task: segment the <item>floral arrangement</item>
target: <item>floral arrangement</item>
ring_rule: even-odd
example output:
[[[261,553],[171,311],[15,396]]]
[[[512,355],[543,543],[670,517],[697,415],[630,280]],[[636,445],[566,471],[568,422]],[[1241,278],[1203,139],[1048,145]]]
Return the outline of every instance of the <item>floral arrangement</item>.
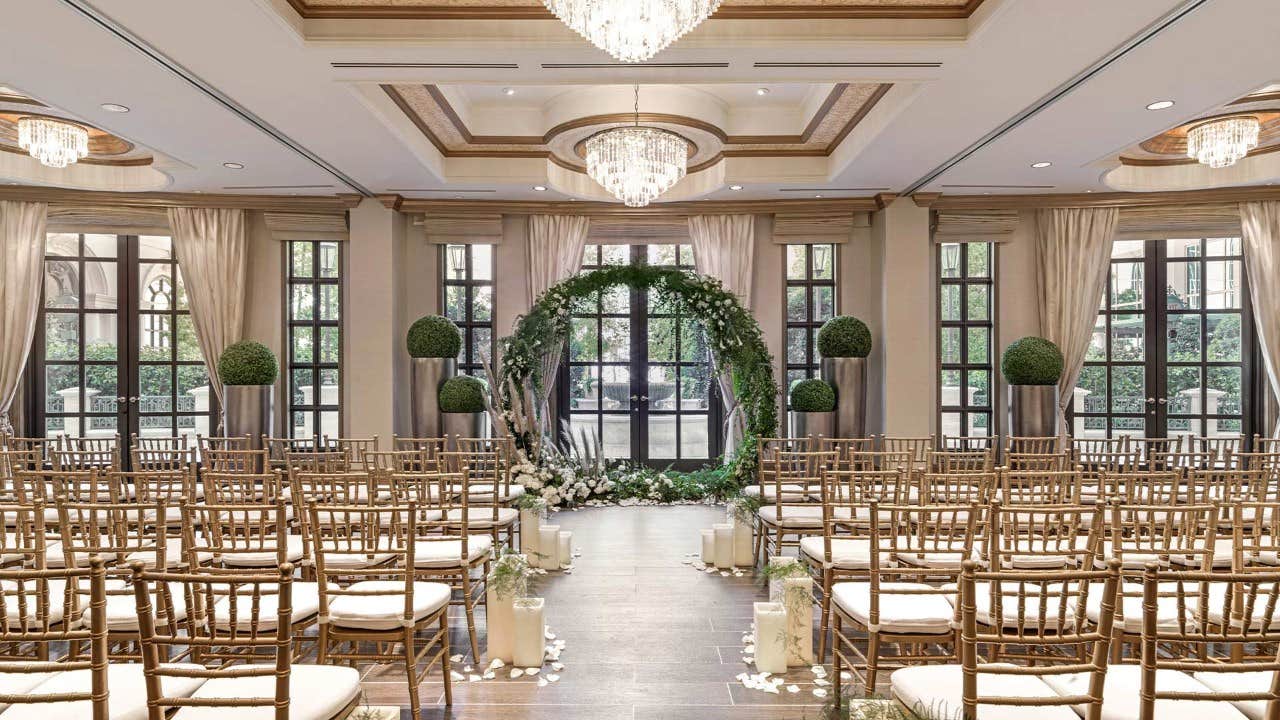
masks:
[[[487,579],[488,586],[493,589],[496,595],[503,598],[521,599],[529,595],[532,583],[539,570],[530,566],[527,557],[504,547],[502,552],[493,563]]]
[[[518,452],[518,461],[512,465],[512,482],[525,486],[527,493],[520,499],[533,507],[537,502],[552,510],[587,505],[619,504],[624,505],[692,503],[718,501],[732,494],[737,487],[724,466],[690,472],[677,472],[624,463],[604,467],[600,473],[591,468],[585,471],[581,463],[571,456],[547,453],[542,464],[531,463],[522,452]]]

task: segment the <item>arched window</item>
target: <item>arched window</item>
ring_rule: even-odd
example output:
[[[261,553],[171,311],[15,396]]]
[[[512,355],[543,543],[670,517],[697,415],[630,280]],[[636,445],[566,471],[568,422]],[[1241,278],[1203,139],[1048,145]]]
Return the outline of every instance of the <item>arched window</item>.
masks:
[[[146,347],[155,348],[168,348],[170,340],[169,314],[147,314],[143,316]],[[161,275],[152,280],[147,286],[143,298],[150,310],[163,311],[171,309],[173,292],[172,282],[168,276]]]

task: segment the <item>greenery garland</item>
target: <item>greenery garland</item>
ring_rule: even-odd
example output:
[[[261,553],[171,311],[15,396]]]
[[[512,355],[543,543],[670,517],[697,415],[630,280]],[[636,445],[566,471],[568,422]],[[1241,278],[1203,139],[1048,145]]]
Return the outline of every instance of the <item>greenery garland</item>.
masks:
[[[501,385],[504,389],[530,387],[541,393],[545,380],[540,376],[543,355],[564,346],[570,330],[570,311],[574,301],[618,285],[640,290],[652,290],[687,315],[704,323],[718,373],[733,374],[736,400],[745,415],[745,434],[730,464],[730,475],[741,485],[753,481],[758,462],[756,438],[776,435],[778,389],[773,376],[772,359],[755,318],[718,280],[671,268],[627,265],[601,269],[570,278],[548,289],[519,321],[513,335],[502,339]],[[525,437],[508,421],[519,447],[534,447],[533,438]],[[510,410],[510,397],[506,397],[503,405]]]

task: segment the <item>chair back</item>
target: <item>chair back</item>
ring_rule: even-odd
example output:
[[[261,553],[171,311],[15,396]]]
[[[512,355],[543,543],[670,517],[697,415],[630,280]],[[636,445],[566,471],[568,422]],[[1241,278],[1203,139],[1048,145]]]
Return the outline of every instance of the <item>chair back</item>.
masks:
[[[994,453],[989,450],[952,450],[929,452],[928,471],[934,473],[990,472],[994,466]]]
[[[89,449],[55,450],[51,452],[51,462],[54,469],[60,471],[99,470],[105,472],[111,472],[120,470],[120,457],[118,451],[113,449]]]
[[[206,437],[197,433],[197,448],[202,456],[207,452],[211,450],[248,450],[261,449],[255,446],[255,441],[251,436],[229,437]]]
[[[283,463],[288,472],[329,473],[338,473],[352,471],[351,460],[346,450],[321,450],[319,451],[292,451],[285,453]]]
[[[1166,454],[1183,452],[1183,439],[1181,435],[1173,437],[1129,437],[1129,451],[1137,452],[1141,461],[1148,462],[1155,453]]]
[[[939,451],[961,451],[972,452],[988,450],[994,452],[998,446],[998,438],[994,436],[951,436],[943,434],[939,436],[934,446]]]
[[[924,469],[927,465],[929,453],[934,449],[934,440],[933,436],[915,437],[890,436],[882,434],[878,436],[878,449],[882,452],[904,452],[908,453],[913,470]]]
[[[875,438],[834,438],[818,437],[816,446],[812,449],[822,452],[836,452],[840,461],[846,460],[851,453],[875,451]]]
[[[328,616],[328,606],[337,598],[348,596],[386,596],[404,598],[402,623],[411,627],[413,619],[414,572],[418,509],[415,504],[389,506],[345,505],[313,503],[308,508],[311,545],[315,559],[320,600],[319,615],[323,623]],[[350,587],[364,580],[385,581],[378,588],[370,590]],[[351,562],[352,557],[363,562]]]
[[[1005,506],[1078,505],[1082,504],[1082,473],[1075,471],[1017,471],[1005,469],[999,472],[999,483],[998,498]]]
[[[182,506],[182,534],[188,568],[204,570],[202,560],[208,557],[210,571],[236,573],[257,573],[263,568],[274,568],[291,561],[289,556],[286,506],[282,498],[276,498],[275,503],[231,504],[216,504],[185,502]]]
[[[1061,455],[1064,450],[1060,438],[1055,436],[1049,437],[1032,437],[1006,436],[1004,449],[1006,454],[1025,455]]]
[[[1030,453],[1019,453],[1007,452],[1004,457],[1004,465],[1013,471],[1070,471],[1076,468],[1075,462],[1069,453],[1044,454]]]
[[[206,472],[256,474],[264,472],[269,467],[267,450],[229,448],[209,448],[201,450],[201,459],[202,469]]]
[[[1116,473],[1103,473],[1100,485],[1104,496],[1131,505],[1151,505],[1207,502],[1211,500],[1204,491],[1205,484],[1193,482],[1198,476],[1187,477],[1185,484],[1183,471],[1144,471],[1135,469]]]
[[[1147,465],[1149,470],[1184,470],[1213,469],[1217,466],[1217,455],[1212,452],[1197,452],[1181,451],[1179,452],[1153,452],[1149,455]]]
[[[145,470],[166,471],[175,470],[184,471],[195,467],[195,451],[190,449],[183,449],[156,447],[142,447],[134,446],[130,451],[132,470]]]
[[[918,493],[919,503],[923,505],[988,504],[992,501],[998,479],[994,472],[952,472],[950,473],[927,473],[920,476],[918,483]],[[883,501],[893,504],[901,504],[907,501],[892,501],[884,497]]]
[[[346,453],[349,462],[352,466],[362,469],[368,469],[370,465],[367,454],[379,451],[379,438],[376,434],[368,438],[335,438],[329,440],[329,445],[332,450]]]
[[[1209,452],[1214,454],[1217,463],[1223,467],[1230,467],[1235,466],[1234,455],[1243,450],[1242,442],[1243,438],[1239,436],[1232,437],[1228,436],[1202,437],[1198,436],[1190,438],[1188,449],[1198,452]]]
[[[256,474],[229,472],[207,472],[201,473],[201,481],[205,500],[209,503],[235,505],[258,504],[273,505],[277,499],[285,496],[285,481],[280,471],[274,471]],[[196,499],[193,494],[190,499]]]
[[[1086,570],[1095,568],[1095,562],[1100,556],[1102,539],[1106,529],[1103,506],[1066,505],[1031,507],[1006,507],[996,501],[990,509],[990,530],[985,555],[990,569],[1043,570],[1078,569]]]

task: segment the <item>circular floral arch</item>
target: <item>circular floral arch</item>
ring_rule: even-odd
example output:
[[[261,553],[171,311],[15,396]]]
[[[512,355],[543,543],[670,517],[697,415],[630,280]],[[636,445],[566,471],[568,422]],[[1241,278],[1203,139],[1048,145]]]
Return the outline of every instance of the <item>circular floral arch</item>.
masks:
[[[774,436],[777,428],[777,386],[773,377],[772,360],[755,318],[719,281],[677,269],[630,265],[606,268],[575,276],[548,289],[535,303],[529,313],[521,317],[512,336],[503,339],[501,381],[504,388],[532,388],[541,396],[546,368],[543,359],[563,349],[570,330],[570,312],[573,302],[614,286],[656,291],[662,298],[674,304],[681,313],[704,323],[717,374],[731,373],[736,404],[745,418],[745,433],[730,463],[732,476],[741,484],[753,478],[758,463],[756,438]],[[527,447],[530,439],[521,437],[512,427],[518,443]]]

